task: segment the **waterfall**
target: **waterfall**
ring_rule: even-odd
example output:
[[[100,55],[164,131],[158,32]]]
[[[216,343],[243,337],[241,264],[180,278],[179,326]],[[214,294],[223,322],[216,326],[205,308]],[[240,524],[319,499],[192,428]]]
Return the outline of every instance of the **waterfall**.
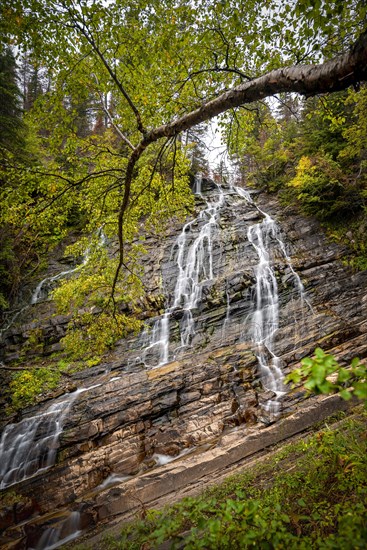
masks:
[[[31,297],[31,303],[32,305],[36,304],[41,301],[42,297],[47,297],[48,291],[44,290],[46,283],[51,283],[69,274],[73,273],[78,270],[81,266],[77,266],[77,267],[66,270],[59,273],[54,276],[44,278],[37,286]],[[83,259],[82,265],[86,265],[85,264]]]
[[[0,488],[2,489],[32,476],[38,472],[46,469],[53,465],[56,456],[58,439],[63,427],[63,421],[72,404],[80,392],[76,391],[53,404],[43,413],[23,420],[17,424],[9,424],[4,430],[0,443]]]
[[[155,322],[151,330],[150,340],[143,353],[143,362],[148,366],[161,366],[170,360],[169,352],[170,342],[170,319],[174,311],[180,311],[182,315],[179,325],[180,343],[175,352],[190,346],[195,333],[194,311],[198,306],[202,298],[202,289],[203,283],[214,278],[213,261],[213,246],[218,226],[218,217],[224,202],[224,193],[219,185],[217,199],[213,202],[206,201],[206,206],[195,219],[185,224],[173,247],[173,252],[176,256],[177,280],[173,294],[173,299],[171,304],[166,310],[163,316]],[[194,237],[194,230],[199,223],[200,227],[198,234]],[[150,362],[153,355],[154,365]]]
[[[278,288],[274,270],[271,264],[269,248],[270,237],[274,237],[275,222],[266,214],[264,220],[260,223],[250,226],[248,230],[248,239],[256,251],[259,260],[255,270],[256,281],[255,290],[255,309],[250,322],[250,331],[251,339],[255,346],[255,351],[259,365],[262,383],[264,388],[273,392],[277,398],[268,401],[267,406],[269,411],[276,414],[279,409],[278,398],[284,394],[283,375],[279,365],[279,359],[274,352],[274,338],[279,326],[279,311]]]
[[[59,523],[57,527],[50,527],[44,531],[35,548],[29,550],[52,550],[75,539],[81,534],[80,523],[80,513],[74,510],[66,519]]]
[[[188,238],[189,233],[186,228],[191,227],[192,222],[185,225],[176,243],[178,251],[177,260],[178,272],[178,276],[174,292],[174,296],[173,309],[178,308],[182,308],[183,312],[183,317],[180,324],[181,347],[186,347],[190,344],[195,332],[195,327],[193,311],[198,305],[202,297],[202,282],[214,279],[213,264],[213,242],[216,230],[217,230],[218,214],[224,203],[224,195],[222,189],[218,187],[219,192],[218,199],[215,203],[211,204],[207,201],[207,207],[199,214],[199,219],[203,220],[207,220],[201,228],[197,237],[191,244]]]
[[[65,270],[53,276],[44,278],[37,286],[32,295],[31,300],[31,305],[36,304],[41,301],[42,297],[46,298],[48,294],[48,290],[44,290],[45,286],[66,276],[73,273],[78,271],[87,264],[90,258],[91,248],[89,245],[85,250],[82,257],[82,262],[78,265],[76,267]],[[102,225],[97,231],[97,236],[98,238],[97,249],[106,245],[106,237],[103,231]]]
[[[306,298],[303,284],[293,267],[284,242],[281,237],[280,229],[274,220],[254,203],[249,192],[242,188],[234,187],[235,192],[255,207],[263,217],[263,221],[249,226],[247,234],[248,240],[256,251],[258,262],[254,269],[256,278],[255,291],[255,308],[252,314],[246,320],[250,327],[249,332],[250,338],[254,345],[263,387],[274,394],[274,398],[269,399],[265,405],[265,409],[275,416],[279,413],[280,406],[279,399],[286,392],[283,382],[284,376],[280,366],[280,360],[274,350],[274,340],[279,327],[279,305],[278,286],[271,258],[271,248],[277,243],[287,265],[293,275],[295,288],[301,298],[301,301],[306,303],[312,311],[312,307]]]
[[[194,194],[197,195],[201,195],[202,193],[202,174],[197,174],[195,175],[194,186]]]
[[[152,366],[159,366],[167,363],[169,359],[169,325],[171,313],[171,309],[168,309],[161,318],[155,321],[150,333],[145,332],[142,337],[148,337],[149,342],[143,351],[142,360],[147,367]]]
[[[0,489],[3,489],[28,478],[32,477],[41,471],[49,468],[54,465],[58,446],[58,440],[63,428],[64,419],[80,393],[87,391],[100,385],[100,383],[90,387],[77,390],[51,404],[45,412],[25,419],[16,424],[7,425],[2,435],[0,443]]]
[[[186,223],[176,240],[172,250],[174,255],[177,278],[172,298],[163,315],[155,320],[149,332],[145,332],[144,337],[149,341],[143,346],[142,361],[148,367],[154,367],[163,365],[174,359],[179,351],[191,346],[196,333],[195,320],[195,311],[202,301],[203,283],[215,279],[213,264],[213,240],[218,237],[218,216],[228,197],[219,186],[215,202],[206,201],[206,205],[195,219]],[[254,271],[255,278],[253,311],[246,318],[244,322],[243,337],[253,343],[258,362],[261,381],[264,389],[273,393],[274,397],[269,399],[264,408],[275,415],[279,412],[279,399],[285,392],[280,361],[274,350],[275,338],[279,328],[279,306],[278,287],[272,259],[272,248],[278,249],[291,273],[295,290],[302,300],[312,309],[306,298],[303,285],[298,275],[294,270],[279,228],[274,220],[254,203],[248,190],[238,187],[231,187],[232,191],[255,208],[263,218],[261,222],[250,225],[247,230],[247,240],[255,250],[257,261]],[[225,291],[226,301],[226,311],[221,333],[222,341],[230,323],[231,309],[231,298],[227,282]],[[171,322],[173,314],[179,325],[179,345],[172,351]],[[199,184],[195,182],[195,192],[199,192]]]

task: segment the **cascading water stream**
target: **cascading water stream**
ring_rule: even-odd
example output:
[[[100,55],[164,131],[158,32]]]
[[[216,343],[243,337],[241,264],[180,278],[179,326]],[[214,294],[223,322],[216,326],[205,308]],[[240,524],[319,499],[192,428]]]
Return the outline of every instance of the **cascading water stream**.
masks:
[[[54,462],[58,438],[61,432],[64,418],[79,392],[75,392],[53,404],[42,414],[27,418],[16,424],[9,424],[3,432],[0,444],[0,488],[5,488],[24,479],[31,477],[37,472],[49,468]]]
[[[51,283],[69,274],[76,272],[80,268],[79,264],[77,267],[67,270],[61,272],[51,277],[47,277],[40,281],[32,295],[31,300],[31,305],[37,304],[45,293],[47,296],[47,292],[44,292],[43,289],[46,283]],[[83,258],[82,267],[86,262]]]
[[[202,299],[202,282],[214,279],[213,266],[213,239],[217,227],[217,217],[225,201],[223,189],[219,188],[219,197],[215,203],[207,202],[206,207],[196,219],[185,224],[172,249],[177,251],[176,262],[178,274],[171,304],[162,316],[154,324],[151,330],[149,342],[143,352],[143,362],[149,367],[161,366],[170,360],[170,323],[173,312],[181,311],[182,315],[179,324],[180,345],[175,349],[175,353],[190,346],[195,333],[194,311]],[[293,268],[279,229],[275,221],[253,202],[250,192],[243,188],[235,187],[231,190],[256,208],[263,218],[262,222],[251,225],[247,232],[247,238],[255,250],[259,261],[255,268],[255,296],[254,311],[246,319],[246,324],[251,327],[245,331],[254,345],[262,381],[264,388],[274,393],[274,399],[270,399],[265,407],[271,413],[277,414],[279,410],[279,399],[284,393],[283,376],[279,360],[274,351],[274,340],[279,327],[279,306],[278,287],[272,263],[271,247],[278,247],[293,277],[295,288],[302,300],[312,309],[305,296],[304,288],[298,275]],[[226,286],[226,298],[227,302],[226,315],[222,329],[222,339],[230,322],[230,294]],[[196,227],[203,219],[208,220],[201,227],[196,237],[192,235]],[[199,184],[195,182],[194,192],[200,194]]]
[[[58,440],[63,428],[64,421],[72,405],[80,394],[98,386],[99,384],[86,388],[82,388],[62,397],[54,403],[43,413],[24,419],[18,423],[7,425],[2,435],[0,443],[0,490],[29,478],[54,465],[58,446]]]
[[[284,394],[283,375],[279,365],[279,359],[274,352],[274,338],[279,326],[279,302],[277,281],[271,264],[269,250],[269,239],[274,236],[274,222],[267,214],[262,222],[248,227],[248,240],[255,249],[259,260],[255,270],[256,281],[255,290],[255,309],[250,322],[250,331],[251,339],[255,346],[255,351],[259,365],[262,383],[264,388],[273,392],[276,397],[268,401],[266,408],[272,413],[276,414],[279,409],[278,398]]]
[[[291,261],[281,236],[279,228],[274,220],[254,203],[250,194],[247,190],[234,186],[234,191],[257,209],[263,217],[263,221],[249,226],[247,234],[248,240],[254,248],[258,258],[258,262],[255,268],[256,283],[255,288],[255,310],[247,320],[250,325],[250,337],[255,346],[255,351],[258,361],[261,379],[264,388],[273,392],[274,398],[268,400],[264,408],[275,416],[279,413],[280,406],[279,399],[285,392],[283,381],[284,377],[280,365],[280,360],[274,352],[274,340],[279,327],[279,298],[277,281],[271,259],[271,246],[276,242],[293,276],[295,287],[302,301],[312,308],[305,296],[305,290],[300,278],[293,268]]]
[[[213,243],[218,226],[218,215],[224,203],[224,193],[218,185],[218,199],[214,202],[206,201],[206,208],[202,210],[197,218],[185,224],[172,250],[177,250],[176,262],[178,273],[172,303],[161,318],[157,320],[152,329],[149,345],[145,349],[143,355],[143,362],[148,366],[161,366],[169,361],[170,331],[170,319],[173,312],[179,310],[183,311],[179,327],[180,335],[180,344],[175,351],[186,348],[191,345],[192,338],[195,334],[195,328],[194,311],[202,299],[202,284],[214,278],[213,265]],[[192,241],[192,228],[204,221],[197,236]],[[148,357],[153,353],[156,358],[155,365],[150,365]]]
[[[194,194],[196,195],[200,195],[201,197],[202,191],[202,174],[196,174],[194,182]]]
[[[202,282],[214,279],[213,264],[213,240],[217,227],[217,217],[220,210],[224,203],[224,193],[219,187],[219,199],[213,204],[207,203],[207,208],[202,211],[198,218],[202,220],[208,220],[202,227],[198,235],[192,244],[188,244],[186,226],[184,228],[177,241],[178,254],[177,258],[178,276],[174,293],[174,298],[173,309],[182,308],[183,312],[183,317],[180,324],[181,346],[186,347],[191,344],[191,340],[194,335],[194,323],[193,310],[196,308],[202,297]]]
[[[37,286],[31,297],[31,304],[37,304],[42,298],[45,294],[47,297],[48,292],[43,290],[46,284],[51,283],[60,279],[70,274],[74,273],[78,271],[87,264],[90,258],[91,248],[89,245],[84,252],[81,263],[75,267],[61,272],[53,276],[44,278]],[[99,248],[105,246],[106,242],[106,237],[103,231],[102,226],[97,230],[98,242],[97,247]]]
[[[51,527],[45,530],[34,549],[28,549],[31,550],[53,550],[77,538],[81,534],[80,523],[80,512],[74,511],[62,522],[56,527]]]

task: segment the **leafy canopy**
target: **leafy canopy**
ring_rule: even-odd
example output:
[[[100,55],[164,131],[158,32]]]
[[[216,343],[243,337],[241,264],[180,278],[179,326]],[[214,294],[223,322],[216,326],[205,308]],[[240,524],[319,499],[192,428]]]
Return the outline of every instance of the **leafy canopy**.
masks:
[[[219,2],[196,0],[118,0],[114,1],[68,0],[14,0],[1,6],[0,44],[16,44],[42,72],[47,82],[25,116],[29,129],[26,161],[10,156],[1,168],[4,184],[1,199],[6,207],[0,221],[3,226],[17,227],[33,247],[44,250],[67,234],[71,227],[80,226],[90,235],[96,235],[101,226],[111,241],[118,235],[118,255],[96,248],[78,281],[66,281],[55,294],[61,310],[66,311],[68,302],[78,314],[73,326],[93,323],[95,306],[107,316],[113,314],[119,330],[110,329],[104,341],[109,344],[124,333],[125,327],[135,328],[135,321],[129,324],[126,308],[132,313],[143,290],[139,280],[139,255],[141,251],[142,219],[148,231],[159,231],[173,214],[184,216],[193,203],[188,184],[189,160],[179,132],[201,121],[196,117],[173,130],[166,126],[235,86],[244,83],[280,66],[319,61],[335,55],[349,47],[366,29],[366,5],[363,0],[343,1],[293,1],[282,3],[277,0],[223,0]],[[89,336],[101,351],[99,330],[90,328]],[[270,143],[268,152],[264,152],[266,163],[274,148]],[[80,340],[71,338],[75,350]]]

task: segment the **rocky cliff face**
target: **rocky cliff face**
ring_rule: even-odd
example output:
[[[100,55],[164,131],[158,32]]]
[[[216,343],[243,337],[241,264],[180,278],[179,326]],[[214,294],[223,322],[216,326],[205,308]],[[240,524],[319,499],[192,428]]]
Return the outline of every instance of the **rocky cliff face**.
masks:
[[[367,357],[367,273],[353,273],[342,264],[349,251],[326,241],[317,223],[302,218],[292,209],[282,210],[275,199],[260,195],[250,199],[234,189],[219,190],[209,185],[197,199],[198,217],[184,227],[174,227],[166,240],[151,238],[148,242],[149,253],[143,260],[148,291],[147,303],[160,304],[161,312],[141,335],[121,341],[108,362],[75,375],[73,384],[84,390],[57,398],[56,403],[48,401],[25,412],[23,424],[6,428],[3,435],[3,449],[14,472],[3,472],[4,507],[0,522],[3,532],[3,544],[13,548],[46,548],[106,518],[107,513],[101,511],[99,493],[109,484],[121,487],[157,468],[164,480],[165,465],[173,460],[184,468],[192,454],[217,446],[224,436],[239,437],[253,426],[258,430],[294,412],[304,397],[302,390],[284,391],[281,375],[294,368],[299,360],[320,346],[346,364],[354,356]],[[28,473],[20,470],[11,454],[17,437],[29,432],[35,415],[43,420],[58,410],[57,400],[64,408],[58,417],[60,434],[50,433],[51,446],[58,448],[52,461],[43,448]],[[27,329],[20,327],[7,331],[5,361],[27,337]],[[40,317],[37,327],[50,333],[52,327],[51,345],[55,345],[63,330],[57,322]],[[35,428],[34,441],[44,441],[45,421]],[[194,256],[192,270],[188,269],[191,252]],[[35,304],[32,313],[34,317],[42,304]],[[270,224],[277,219],[280,231]],[[260,234],[259,225],[268,223]]]

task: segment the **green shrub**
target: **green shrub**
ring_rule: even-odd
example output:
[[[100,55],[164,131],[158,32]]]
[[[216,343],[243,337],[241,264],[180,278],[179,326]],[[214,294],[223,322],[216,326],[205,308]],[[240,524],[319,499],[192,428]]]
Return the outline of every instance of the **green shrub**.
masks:
[[[304,380],[304,387],[311,392],[325,394],[338,392],[343,399],[349,400],[354,396],[365,402],[367,407],[367,367],[361,363],[357,357],[353,359],[349,368],[345,368],[339,365],[333,355],[326,354],[321,348],[316,348],[314,357],[301,359],[301,367],[294,370],[287,377],[285,381],[297,384]]]
[[[287,185],[295,190],[302,209],[306,214],[315,216],[321,221],[350,216],[356,212],[361,210],[363,203],[361,192],[356,185],[351,184],[346,177],[339,165],[328,156],[320,154],[314,157],[303,156],[300,160],[297,167],[295,176]]]
[[[25,369],[14,374],[12,380],[9,385],[12,407],[16,409],[24,407],[33,403],[39,395],[45,391],[53,389],[57,386],[60,380],[61,374],[59,371],[47,368],[48,367],[41,367],[39,368],[35,368]]]

